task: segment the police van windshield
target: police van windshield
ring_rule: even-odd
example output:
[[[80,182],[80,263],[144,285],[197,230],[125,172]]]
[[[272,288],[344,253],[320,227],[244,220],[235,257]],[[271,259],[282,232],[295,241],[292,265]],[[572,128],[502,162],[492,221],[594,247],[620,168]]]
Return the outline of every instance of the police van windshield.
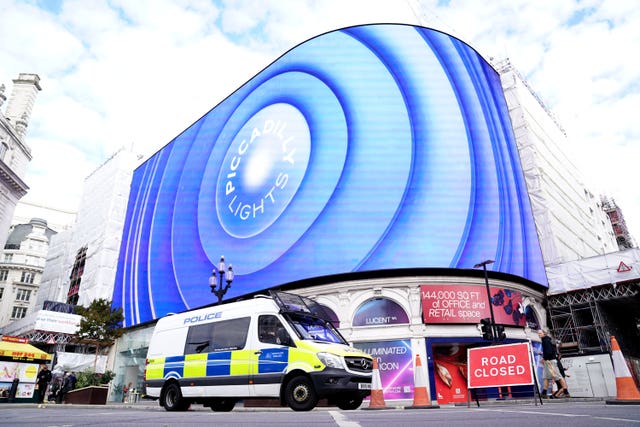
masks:
[[[308,340],[312,340],[321,342],[347,344],[331,323],[318,318],[296,314],[289,314],[288,317],[300,338]]]

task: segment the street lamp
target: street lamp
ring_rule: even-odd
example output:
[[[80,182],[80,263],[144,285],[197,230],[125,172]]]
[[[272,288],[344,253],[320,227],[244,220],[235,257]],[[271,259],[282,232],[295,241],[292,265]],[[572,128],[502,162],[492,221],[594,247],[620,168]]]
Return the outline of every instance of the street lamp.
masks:
[[[486,265],[494,263],[494,260],[486,260],[474,265],[474,268],[478,268],[482,267],[484,271],[484,275],[487,295],[489,304],[491,320],[491,325],[495,324],[494,312],[493,311],[490,290],[487,269]]]
[[[229,289],[234,278],[234,272],[230,263],[227,270],[225,263],[224,256],[221,256],[220,261],[218,265],[217,273],[219,274],[220,278],[218,283],[216,275],[216,269],[213,270],[211,275],[209,278],[209,285],[213,294],[217,296],[219,304],[222,301],[223,297]],[[226,281],[226,285],[223,286],[223,282]]]
[[[505,339],[504,327],[501,325],[496,325],[495,320],[491,296],[486,265],[494,263],[494,260],[486,260],[474,265],[474,268],[478,268],[482,267],[484,271],[485,284],[490,311],[490,319],[481,319],[483,334],[483,338],[494,341],[501,341]]]

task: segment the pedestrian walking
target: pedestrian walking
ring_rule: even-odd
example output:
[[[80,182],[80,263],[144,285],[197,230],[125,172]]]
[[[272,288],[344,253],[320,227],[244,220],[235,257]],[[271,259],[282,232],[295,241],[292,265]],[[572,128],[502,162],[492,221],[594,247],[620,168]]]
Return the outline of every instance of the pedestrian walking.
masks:
[[[543,398],[557,398],[553,393],[553,385],[555,381],[559,381],[563,389],[566,389],[566,383],[564,379],[560,374],[557,365],[557,355],[556,348],[551,339],[544,330],[540,329],[537,333],[541,340],[542,348],[543,378],[543,389],[541,394]]]
[[[566,383],[566,377],[571,377],[566,373],[566,369],[563,365],[561,361],[562,356],[558,353],[556,360],[557,367],[559,372],[563,379],[563,381],[556,381],[557,390],[554,394],[555,397],[560,398],[560,397],[567,398],[571,397]]]
[[[52,378],[52,373],[44,363],[40,365],[40,370],[37,376],[36,385],[38,393],[38,403],[41,404],[43,403],[45,398],[48,384],[50,383]]]

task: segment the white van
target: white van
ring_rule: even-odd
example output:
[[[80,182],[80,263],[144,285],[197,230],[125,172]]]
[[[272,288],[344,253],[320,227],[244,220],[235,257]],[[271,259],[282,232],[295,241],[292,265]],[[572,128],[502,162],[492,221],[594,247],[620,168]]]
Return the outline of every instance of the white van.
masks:
[[[356,409],[371,392],[372,357],[350,346],[334,327],[320,306],[311,299],[285,292],[271,292],[269,296],[259,296],[249,300],[219,305],[164,317],[157,322],[149,345],[145,373],[146,395],[159,399],[160,404],[168,411],[184,411],[193,403],[199,403],[216,411],[231,411],[238,400],[245,398],[279,398],[282,405],[287,405],[297,411],[308,411],[315,407],[319,399],[323,398],[343,409]]]

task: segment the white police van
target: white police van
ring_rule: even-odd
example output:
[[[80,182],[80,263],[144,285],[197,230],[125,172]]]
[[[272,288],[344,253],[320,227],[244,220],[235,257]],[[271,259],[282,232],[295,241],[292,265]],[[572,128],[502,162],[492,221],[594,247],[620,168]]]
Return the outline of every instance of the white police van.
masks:
[[[217,411],[231,411],[238,400],[248,398],[279,398],[282,405],[286,405],[299,412],[313,409],[321,397],[343,409],[356,409],[371,392],[372,357],[350,346],[332,324],[322,307],[309,298],[285,292],[270,292],[269,296],[258,296],[253,299],[219,305],[164,317],[157,322],[149,345],[145,373],[146,395],[159,399],[160,405],[169,411],[184,411],[193,403],[198,403]]]

